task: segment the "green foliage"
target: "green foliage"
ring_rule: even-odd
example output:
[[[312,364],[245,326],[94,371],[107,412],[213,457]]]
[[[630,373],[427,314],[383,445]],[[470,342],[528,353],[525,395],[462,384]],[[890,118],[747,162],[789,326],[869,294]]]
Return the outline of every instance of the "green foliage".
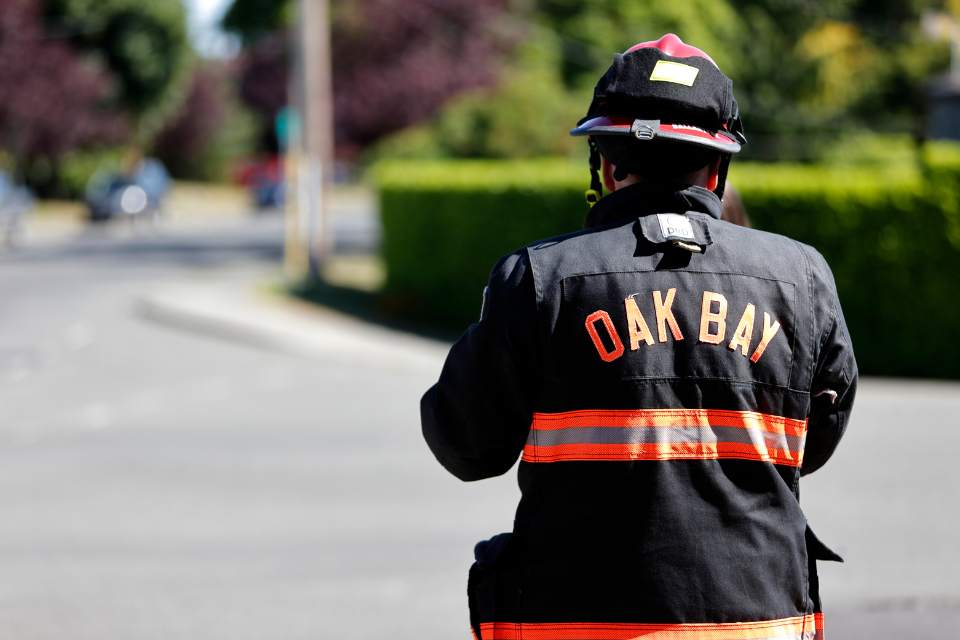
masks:
[[[760,157],[810,157],[807,142],[816,140],[809,132],[824,123],[824,118],[812,113],[807,103],[821,94],[818,90],[817,60],[808,59],[798,46],[805,33],[833,13],[836,2],[814,3],[803,0],[747,0],[735,3],[731,0],[697,0],[690,2],[635,2],[631,0],[601,0],[585,3],[568,0],[538,0],[536,4],[538,17],[544,25],[560,34],[564,43],[562,67],[569,87],[591,87],[610,63],[613,54],[637,42],[654,39],[667,32],[674,32],[686,41],[706,51],[734,81],[735,90],[751,142],[744,152]],[[588,102],[587,95],[581,108],[585,110]]]
[[[586,92],[566,89],[559,72],[560,42],[553,34],[541,29],[534,29],[515,53],[514,65],[502,74],[500,84],[494,89],[484,89],[465,93],[448,103],[441,113],[430,123],[402,131],[381,141],[370,153],[372,159],[423,158],[531,158],[571,154],[584,145],[565,134],[583,114],[587,101]]]
[[[667,32],[675,32],[686,41],[707,51],[733,80],[750,142],[744,150],[746,159],[818,161],[839,136],[850,130],[919,132],[928,79],[947,65],[947,45],[932,41],[919,29],[922,12],[943,4],[938,0],[883,1],[851,0],[691,0],[683,2],[638,2],[634,0],[531,0],[512,14],[517,26],[527,34],[496,89],[454,99],[432,123],[420,126],[412,140],[418,142],[416,157],[431,148],[437,157],[528,157],[569,151],[562,141],[565,132],[586,109],[594,83],[610,63],[613,54],[637,42],[654,39]],[[407,135],[400,133],[376,157],[409,155],[401,146]],[[428,131],[436,140],[423,145]]]
[[[185,167],[182,175],[187,179],[205,181],[228,181],[231,177],[230,171],[235,168],[238,160],[249,157],[256,148],[257,123],[255,116],[235,99],[228,103],[225,119],[212,138],[195,159],[192,167]]]
[[[723,69],[732,70],[736,62],[728,45],[743,36],[741,22],[731,4],[724,0],[688,0],[684,2],[638,2],[630,0],[596,0],[589,2],[574,0],[537,0],[535,4],[536,16],[540,24],[558,34],[563,43],[561,66],[564,78],[569,86],[592,85],[600,74],[610,63],[614,52],[622,51],[636,42],[655,39],[667,32],[676,32],[684,39],[709,52]]]
[[[957,217],[957,207],[937,196],[943,185],[923,180],[918,172],[901,170],[889,172],[875,169],[797,168],[782,171],[774,167],[745,167],[732,175],[755,225],[791,236],[815,246],[828,258],[834,273],[863,370],[869,374],[960,377],[960,346],[944,340],[960,314],[954,274],[960,269],[960,243],[951,242],[950,229]],[[945,171],[941,178],[955,184],[960,175],[955,169]]]
[[[585,215],[582,193],[585,170],[568,163],[549,161],[499,162],[461,161],[456,163],[392,164],[379,167],[376,173],[380,188],[383,231],[383,256],[388,270],[386,289],[391,303],[402,313],[457,323],[473,318],[479,310],[479,295],[490,268],[497,257],[536,239],[579,227]]]
[[[954,247],[960,247],[960,146],[953,143],[940,142],[926,145],[923,151],[923,164],[924,176],[927,182],[931,186],[933,197],[943,208],[947,217],[947,238]]]
[[[915,167],[921,158],[918,141],[908,134],[882,134],[861,130],[853,130],[825,144],[818,154],[823,164],[868,167],[882,167],[889,168],[894,165],[906,168]]]
[[[141,0],[45,0],[46,18],[51,30],[67,37],[71,43],[109,70],[115,81],[117,103],[136,118],[142,137],[148,138],[159,128],[164,118],[182,97],[182,83],[189,54],[185,11],[181,1],[145,2]]]
[[[936,148],[926,155],[923,171],[902,162],[886,168],[865,166],[735,165],[731,176],[756,227],[792,236],[819,249],[832,265],[863,372],[870,374],[960,377],[960,345],[946,339],[960,317],[955,278],[960,269],[960,150]],[[456,324],[471,321],[478,314],[480,294],[489,269],[499,256],[538,239],[580,228],[587,209],[582,197],[588,174],[580,164],[544,160],[519,162],[388,163],[377,168],[384,236],[383,253],[387,268],[386,299],[396,312]]]
[[[553,77],[524,71],[510,75],[493,95],[483,92],[470,94],[457,100],[441,116],[433,129],[446,154],[453,157],[499,158],[528,157],[569,153],[576,142],[564,134],[581,116],[579,101],[572,101],[563,86]]]
[[[209,62],[195,67],[189,92],[179,111],[154,140],[151,153],[161,160],[174,178],[188,180],[219,181],[228,178],[231,162],[249,155],[255,147],[257,124],[254,118],[243,106],[234,92],[228,77],[229,70],[218,63]]]
[[[381,161],[400,160],[433,160],[450,156],[433,127],[426,125],[407,128],[398,133],[388,136],[379,142],[368,151],[365,157],[365,164],[372,166]]]
[[[212,137],[201,145],[195,154],[182,154],[172,158],[164,156],[160,157],[174,178],[180,180],[207,182],[224,182],[231,178],[231,169],[235,168],[237,160],[251,156],[256,146],[257,122],[253,115],[236,102],[231,102],[220,126],[212,133]]]
[[[294,4],[291,0],[234,0],[223,16],[221,23],[224,29],[237,34],[246,44],[250,44],[263,37],[285,28],[291,24],[293,18]]]

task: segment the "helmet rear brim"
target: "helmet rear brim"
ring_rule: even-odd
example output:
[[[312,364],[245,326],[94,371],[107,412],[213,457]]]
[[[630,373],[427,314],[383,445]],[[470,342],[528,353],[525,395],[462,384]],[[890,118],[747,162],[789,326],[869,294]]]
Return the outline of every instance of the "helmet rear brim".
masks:
[[[629,136],[641,141],[657,139],[697,145],[711,148],[726,154],[735,154],[741,150],[741,143],[734,134],[722,129],[714,133],[693,125],[677,123],[664,123],[658,120],[647,120],[598,116],[584,121],[569,132],[573,136]]]

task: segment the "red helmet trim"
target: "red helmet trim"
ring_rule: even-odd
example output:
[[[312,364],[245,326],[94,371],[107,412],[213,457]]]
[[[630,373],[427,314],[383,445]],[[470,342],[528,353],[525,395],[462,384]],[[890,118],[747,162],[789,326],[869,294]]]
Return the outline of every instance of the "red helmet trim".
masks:
[[[710,132],[697,126],[679,123],[660,123],[653,137],[663,139],[697,144],[710,147],[728,153],[738,153],[741,149],[741,145],[732,134],[725,130]],[[571,131],[571,135],[578,136],[595,136],[599,135],[632,136],[634,120],[629,118],[599,116],[587,120]]]

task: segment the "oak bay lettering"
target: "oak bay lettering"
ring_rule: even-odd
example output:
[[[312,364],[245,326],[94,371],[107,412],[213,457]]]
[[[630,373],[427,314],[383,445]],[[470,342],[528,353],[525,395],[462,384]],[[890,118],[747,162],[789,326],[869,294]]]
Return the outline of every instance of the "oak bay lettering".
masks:
[[[585,320],[585,328],[600,358],[608,363],[623,357],[627,347],[632,351],[665,343],[671,340],[677,342],[686,340],[672,308],[678,289],[670,287],[665,294],[659,290],[652,290],[649,303],[637,299],[640,294],[632,294],[624,299],[624,311],[627,329],[627,341],[622,339],[609,312],[601,309],[590,313]],[[732,352],[748,359],[754,363],[758,362],[781,328],[780,322],[764,310],[759,328],[755,326],[758,313],[755,303],[747,303],[739,316],[729,316],[730,306],[724,294],[711,291],[702,291],[697,342],[715,345],[724,345]]]

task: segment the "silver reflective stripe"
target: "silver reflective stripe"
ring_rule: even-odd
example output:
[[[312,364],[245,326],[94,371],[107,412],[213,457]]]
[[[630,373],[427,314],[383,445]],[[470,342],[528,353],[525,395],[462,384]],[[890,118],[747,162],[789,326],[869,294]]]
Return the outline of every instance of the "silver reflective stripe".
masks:
[[[732,459],[753,460],[797,467],[801,466],[807,427],[806,420],[753,411],[698,408],[647,409],[583,409],[554,413],[534,413],[523,455],[524,462],[545,463],[579,461],[651,460]]]
[[[576,427],[547,430],[531,430],[527,440],[528,444],[540,446],[553,446],[567,444],[667,444],[678,443],[701,444],[714,444],[721,442],[755,445],[759,448],[785,449],[795,451],[802,450],[805,436],[788,435],[771,433],[758,429],[746,429],[738,427],[706,426],[708,427]]]

